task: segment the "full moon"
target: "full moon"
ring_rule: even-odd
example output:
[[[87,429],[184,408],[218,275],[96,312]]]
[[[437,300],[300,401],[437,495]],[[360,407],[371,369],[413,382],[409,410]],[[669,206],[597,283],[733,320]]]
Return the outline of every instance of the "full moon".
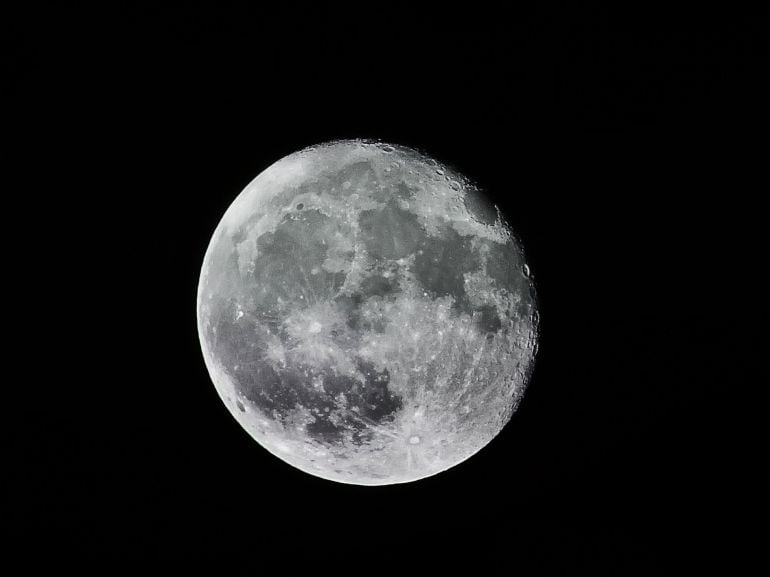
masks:
[[[233,201],[217,226],[204,257],[197,296],[198,333],[206,366],[221,399],[240,425],[267,451],[306,473],[333,481],[363,485],[382,485],[419,480],[459,464],[487,445],[509,421],[526,389],[538,342],[537,302],[531,275],[520,243],[500,211],[473,182],[429,156],[406,147],[358,140],[330,142],[291,154],[262,171]]]

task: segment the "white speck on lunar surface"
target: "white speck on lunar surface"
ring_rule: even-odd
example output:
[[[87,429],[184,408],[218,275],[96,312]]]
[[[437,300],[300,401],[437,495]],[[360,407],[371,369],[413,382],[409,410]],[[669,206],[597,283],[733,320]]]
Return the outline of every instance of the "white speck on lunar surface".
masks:
[[[308,148],[279,160],[256,177],[231,204],[214,232],[204,259],[198,289],[197,312],[199,336],[206,365],[220,397],[239,424],[266,450],[294,467],[321,478],[359,485],[381,485],[419,480],[459,464],[487,445],[509,421],[523,394],[533,366],[538,336],[537,307],[531,275],[521,246],[500,211],[463,174],[407,147],[363,141],[339,141]]]

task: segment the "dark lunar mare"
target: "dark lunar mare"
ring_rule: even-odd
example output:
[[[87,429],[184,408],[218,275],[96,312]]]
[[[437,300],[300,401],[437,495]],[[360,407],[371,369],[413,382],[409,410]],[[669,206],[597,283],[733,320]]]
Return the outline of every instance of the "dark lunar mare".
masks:
[[[254,261],[254,268],[250,284],[254,289],[254,310],[266,313],[279,313],[285,310],[284,305],[278,303],[279,296],[285,304],[296,303],[300,294],[304,296],[308,305],[313,301],[331,298],[345,282],[345,272],[331,273],[320,267],[328,255],[327,240],[337,231],[347,232],[337,221],[315,210],[304,210],[299,214],[288,214],[273,232],[267,232],[257,239],[258,258]],[[317,274],[310,274],[314,268],[318,269]]]
[[[307,434],[321,441],[334,444],[341,441],[346,431],[352,431],[352,442],[358,445],[372,440],[374,432],[369,426],[373,424],[379,426],[392,422],[403,405],[400,397],[396,396],[388,389],[389,375],[387,369],[380,372],[376,371],[373,364],[356,357],[356,364],[359,371],[363,376],[363,383],[353,378],[326,372],[323,378],[324,394],[314,399],[320,403],[314,407],[323,413],[331,412],[339,405],[338,396],[342,394],[346,397],[345,409],[338,423],[333,422],[326,418],[319,418],[307,426]]]
[[[442,226],[439,237],[426,237],[421,246],[422,253],[416,256],[414,267],[415,276],[425,290],[429,292],[432,298],[449,296],[453,298],[452,310],[457,313],[472,314],[473,308],[465,290],[464,274],[480,270],[481,262],[480,255],[473,250],[470,239],[462,236],[448,226]]]
[[[309,411],[315,418],[306,428],[308,435],[322,442],[332,444],[342,442],[345,432],[352,432],[353,444],[360,444],[371,439],[373,431],[369,428],[370,424],[381,425],[391,422],[402,406],[401,399],[388,390],[389,376],[387,370],[378,373],[371,365],[357,358],[357,365],[363,377],[363,383],[356,379],[345,375],[337,375],[333,371],[312,369],[300,365],[280,369],[263,362],[258,362],[248,370],[236,370],[236,390],[257,408],[284,424],[291,413],[299,408]],[[314,377],[320,377],[324,387],[318,389],[313,386]]]
[[[360,444],[371,439],[370,424],[381,425],[391,422],[402,407],[402,400],[388,389],[390,378],[388,370],[378,371],[373,364],[356,356],[355,365],[364,382],[348,376],[335,374],[333,370],[298,365],[279,368],[263,358],[268,342],[263,336],[266,329],[252,319],[244,318],[234,320],[235,303],[220,303],[212,307],[219,320],[216,324],[216,337],[212,341],[212,347],[232,380],[239,397],[246,399],[264,414],[284,423],[293,411],[299,408],[307,409],[317,418],[307,426],[308,435],[326,443],[339,443],[346,431],[352,432],[354,444]],[[323,389],[314,388],[313,381],[320,377]],[[239,400],[239,410],[245,410]]]
[[[401,208],[392,198],[382,210],[363,211],[358,220],[364,244],[369,254],[379,259],[397,259],[415,254],[413,272],[420,285],[433,298],[448,296],[453,298],[452,310],[458,314],[477,315],[476,329],[483,334],[497,332],[502,324],[495,308],[490,305],[472,306],[465,289],[464,274],[481,271],[482,256],[474,247],[469,237],[462,236],[449,225],[440,225],[438,235],[429,237],[420,225],[416,214]],[[511,242],[503,246],[487,241],[482,243],[488,247],[493,262],[490,276],[498,282],[500,287],[510,290],[520,288],[521,276],[517,269],[511,270],[511,259],[517,255]],[[374,274],[362,283],[362,293],[368,296],[372,294],[385,296],[397,290],[396,282]],[[477,199],[473,204],[477,213],[483,214],[485,222],[492,220],[492,211]]]

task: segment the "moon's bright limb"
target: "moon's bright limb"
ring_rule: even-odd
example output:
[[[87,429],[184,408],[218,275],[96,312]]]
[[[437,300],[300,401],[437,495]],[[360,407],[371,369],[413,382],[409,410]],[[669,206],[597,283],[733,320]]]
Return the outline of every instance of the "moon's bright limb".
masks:
[[[198,328],[204,359],[218,392],[235,419],[268,451],[308,474],[345,483],[377,485],[414,481],[457,465],[485,446],[507,424],[526,386],[537,345],[537,314],[534,290],[522,249],[500,213],[475,186],[451,169],[409,148],[359,141],[342,141],[309,148],[281,159],[255,178],[229,207],[213,235],[202,266],[197,301]]]

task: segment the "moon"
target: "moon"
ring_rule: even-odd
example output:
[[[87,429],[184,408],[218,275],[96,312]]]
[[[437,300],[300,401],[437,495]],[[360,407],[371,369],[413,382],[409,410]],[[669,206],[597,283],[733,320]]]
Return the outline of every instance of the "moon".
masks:
[[[431,476],[463,462],[488,444],[503,429],[519,404],[532,371],[538,340],[537,298],[523,249],[501,212],[475,184],[450,167],[408,147],[353,139],[310,147],[279,160],[259,174],[230,205],[213,234],[202,264],[197,297],[197,324],[204,360],[220,398],[240,425],[267,451],[306,473],[344,484],[379,485],[409,482]]]

